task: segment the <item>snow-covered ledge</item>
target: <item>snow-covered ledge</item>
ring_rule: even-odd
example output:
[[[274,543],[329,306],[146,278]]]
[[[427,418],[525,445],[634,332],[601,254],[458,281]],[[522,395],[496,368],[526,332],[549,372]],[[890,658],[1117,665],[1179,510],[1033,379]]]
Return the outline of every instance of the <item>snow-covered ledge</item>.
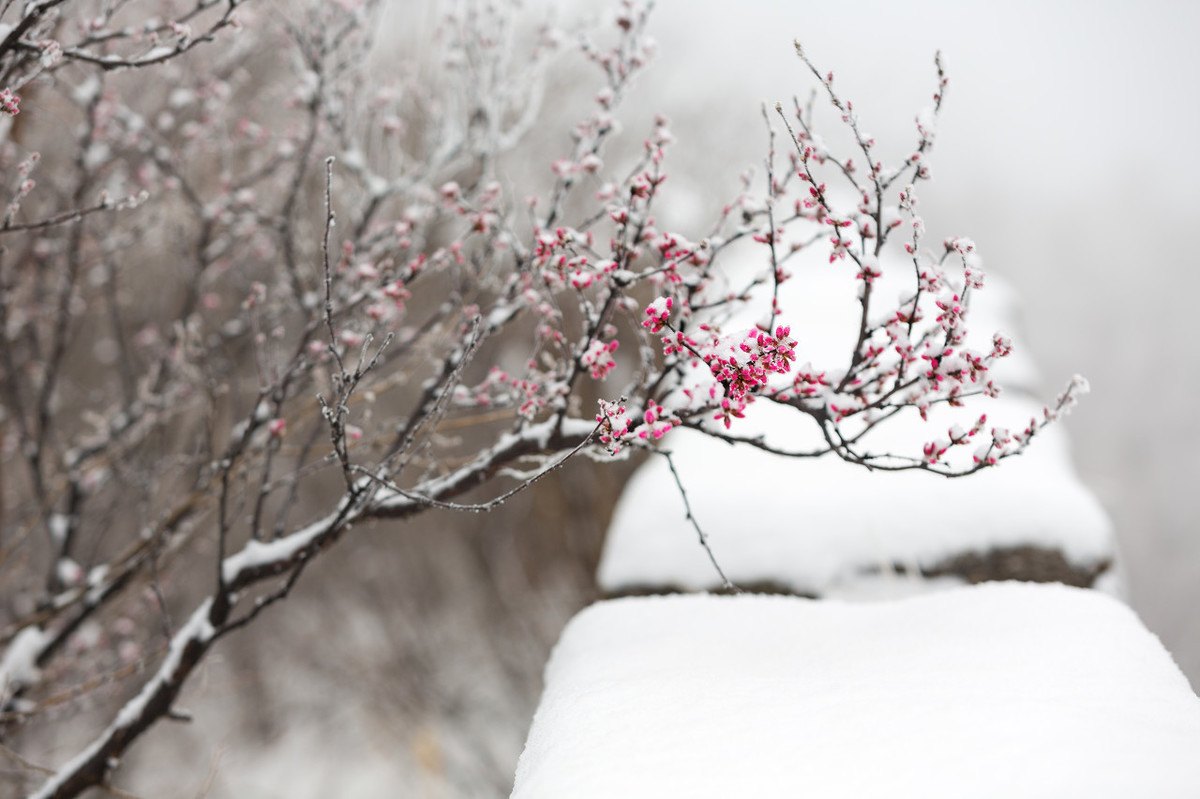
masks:
[[[568,625],[547,667],[545,691],[517,769],[513,799],[638,799],[642,797],[887,797],[933,799],[1047,797],[1194,799],[1200,792],[1200,702],[1164,648],[1127,607],[1102,593],[1053,585],[994,583],[888,602],[860,603],[754,595],[725,597],[689,595],[611,600],[586,609]]]
[[[927,587],[927,577],[955,580],[1025,579],[1091,586],[1115,583],[1111,569],[1115,556],[1111,524],[1103,509],[1074,473],[1064,430],[1055,426],[1022,456],[965,479],[948,479],[920,472],[873,472],[829,456],[813,459],[783,457],[745,444],[731,445],[690,430],[675,430],[663,443],[671,451],[695,516],[724,572],[739,586],[811,596],[902,595]],[[635,472],[614,511],[598,571],[599,586],[609,595],[714,589],[722,585],[687,518],[667,462],[652,457]],[[943,435],[953,422],[966,427],[984,411],[992,424],[1017,426],[1042,413],[1040,404],[1018,396],[968,401],[965,408],[934,407],[925,422],[914,412],[895,419],[865,442],[869,450],[919,454],[923,443]],[[737,431],[744,437],[759,435],[778,448],[801,451],[818,447],[821,440],[806,426],[798,426],[785,410],[764,402],[753,405]]]

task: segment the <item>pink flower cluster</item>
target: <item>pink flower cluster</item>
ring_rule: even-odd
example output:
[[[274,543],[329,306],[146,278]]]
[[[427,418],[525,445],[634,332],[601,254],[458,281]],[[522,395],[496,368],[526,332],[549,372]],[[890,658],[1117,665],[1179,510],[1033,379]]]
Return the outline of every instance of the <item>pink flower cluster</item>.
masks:
[[[704,353],[704,359],[713,376],[724,388],[724,396],[714,417],[729,428],[733,418],[740,418],[746,406],[752,399],[752,395],[765,389],[772,375],[789,373],[795,358],[796,341],[790,338],[790,327],[778,326],[773,336],[762,330],[750,330],[742,336],[716,340],[709,351]]]
[[[648,400],[640,416],[641,422],[635,426],[628,407],[623,402],[615,403],[604,400],[599,400],[599,411],[594,418],[599,425],[598,440],[614,455],[620,452],[630,442],[650,442],[657,441],[682,423],[681,419],[653,400]]]
[[[645,310],[646,319],[642,321],[643,326],[653,333],[659,332],[668,323],[673,305],[673,299],[669,296],[656,298]]]
[[[666,411],[663,407],[653,400],[647,400],[647,406],[642,415],[643,423],[632,430],[633,435],[643,440],[657,440],[661,438],[668,432],[681,423],[680,419]]]
[[[519,415],[524,418],[533,418],[546,406],[547,396],[545,383],[534,376],[519,377],[493,365],[489,370],[484,380],[472,388],[460,385],[455,392],[454,399],[457,404],[481,407],[496,407],[515,406]]]
[[[0,112],[12,116],[16,116],[20,111],[20,100],[22,99],[8,88],[0,90]]]
[[[598,401],[599,409],[595,419],[599,425],[598,440],[614,455],[620,452],[629,434],[631,423],[628,412],[628,408],[622,403],[614,403],[602,399]]]
[[[617,365],[612,355],[619,348],[619,340],[613,339],[605,343],[599,340],[593,340],[581,357],[581,364],[588,368],[590,376],[596,380],[604,380]]]
[[[983,428],[987,420],[986,414],[980,416],[970,430],[965,431],[957,424],[948,429],[948,438],[935,440],[924,445],[923,454],[926,462],[932,465],[938,463],[951,448],[964,445],[974,438]],[[991,451],[987,446],[976,454],[976,463],[982,457],[990,457]]]

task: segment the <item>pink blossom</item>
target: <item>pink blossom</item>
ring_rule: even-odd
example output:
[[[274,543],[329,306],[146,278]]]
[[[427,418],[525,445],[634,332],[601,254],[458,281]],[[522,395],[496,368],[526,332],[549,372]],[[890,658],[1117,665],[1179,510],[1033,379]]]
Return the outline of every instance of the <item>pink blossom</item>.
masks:
[[[20,104],[21,98],[9,89],[0,90],[0,112],[7,114],[11,116],[16,116],[20,111]]]
[[[668,296],[655,299],[645,310],[646,318],[642,324],[653,333],[659,332],[668,322],[673,304],[672,298]]]
[[[606,343],[599,340],[593,340],[581,358],[582,365],[589,368],[590,375],[593,379],[604,380],[617,364],[611,355],[619,348],[619,342],[616,338]]]

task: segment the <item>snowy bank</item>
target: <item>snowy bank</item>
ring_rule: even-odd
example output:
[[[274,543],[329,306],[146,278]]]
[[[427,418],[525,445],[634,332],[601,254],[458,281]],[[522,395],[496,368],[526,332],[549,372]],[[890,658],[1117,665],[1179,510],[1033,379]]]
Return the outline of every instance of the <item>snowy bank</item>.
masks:
[[[1200,702],[1158,640],[1119,602],[1100,593],[1054,585],[1008,583],[983,585],[890,602],[852,603],[757,595],[630,598],[599,603],[580,613],[567,627],[547,667],[545,691],[517,770],[513,799],[776,796],[863,797],[1056,797],[1189,799],[1200,795]]]
[[[802,460],[769,453],[745,444],[732,445],[689,430],[676,430],[663,441],[674,459],[695,514],[721,567],[735,583],[819,596],[861,592],[866,578],[873,593],[909,593],[912,580],[896,580],[893,573],[962,576],[971,581],[1012,578],[1058,580],[1087,586],[1108,569],[1114,557],[1111,524],[1093,495],[1080,483],[1070,463],[1065,434],[1053,425],[1023,454],[967,478],[949,479],[921,472],[873,472],[830,456]],[[597,575],[607,593],[715,589],[720,583],[684,513],[684,506],[664,458],[651,458],[635,472],[616,507]],[[966,428],[984,411],[992,424],[1020,429],[1042,406],[1022,398],[975,399],[962,408],[935,407],[926,423],[914,412],[883,424],[866,440],[869,451],[919,455],[923,443],[943,435],[953,422]],[[758,402],[733,431],[742,436],[762,434],[775,446],[804,451],[822,445],[814,423],[790,409]],[[1042,574],[1033,566],[1049,559],[1059,563]]]

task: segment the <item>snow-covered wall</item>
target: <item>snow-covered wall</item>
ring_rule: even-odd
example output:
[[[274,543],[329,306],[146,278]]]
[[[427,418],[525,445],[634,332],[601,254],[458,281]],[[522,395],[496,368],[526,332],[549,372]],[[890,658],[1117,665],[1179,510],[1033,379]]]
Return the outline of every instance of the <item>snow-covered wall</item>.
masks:
[[[1191,799],[1200,789],[1200,701],[1163,647],[1124,605],[1097,592],[1008,582],[889,602],[849,603],[757,596],[677,596],[613,600],[586,609],[567,627],[546,670],[547,686],[517,770],[513,799],[782,796],[1010,799],[1014,797],[1057,797]]]

